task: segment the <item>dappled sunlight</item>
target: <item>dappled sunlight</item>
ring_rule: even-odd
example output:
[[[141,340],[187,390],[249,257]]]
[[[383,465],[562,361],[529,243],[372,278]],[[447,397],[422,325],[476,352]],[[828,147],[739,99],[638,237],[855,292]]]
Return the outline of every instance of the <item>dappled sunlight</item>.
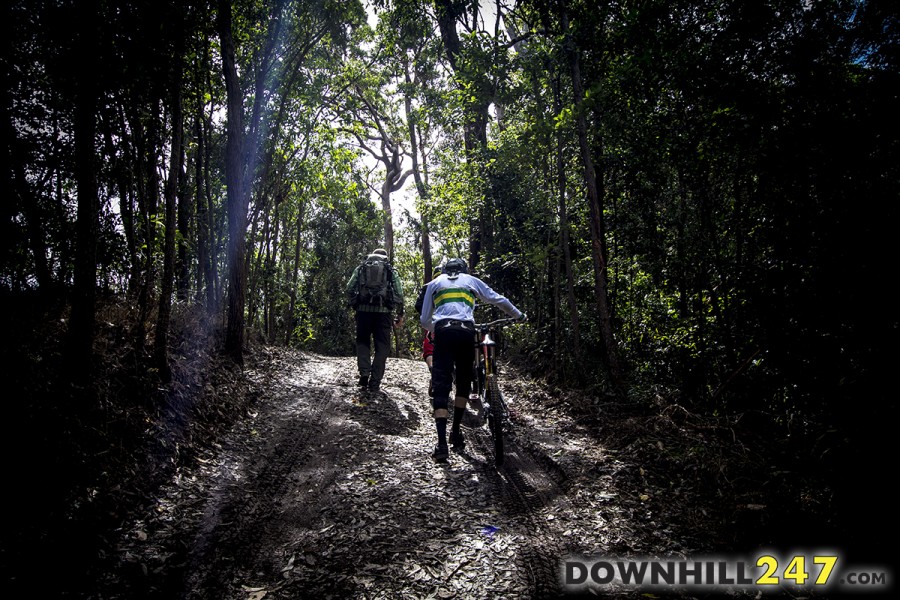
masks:
[[[645,523],[634,518],[641,504],[638,494],[622,498],[616,467],[589,430],[572,431],[575,421],[564,410],[544,411],[534,402],[518,402],[519,419],[509,440],[506,464],[498,469],[492,461],[488,430],[480,425],[463,426],[467,447],[444,464],[431,461],[434,427],[421,392],[428,389],[419,361],[390,358],[382,393],[361,393],[355,386],[355,361],[273,349],[252,374],[259,399],[247,417],[222,439],[220,450],[173,477],[150,512],[136,517],[120,541],[123,563],[152,565],[157,575],[144,583],[192,598],[214,591],[219,598],[241,598],[251,589],[272,597],[385,594],[477,598],[502,596],[539,597],[556,589],[556,569],[563,554],[594,552],[610,547],[640,549],[651,543],[663,548],[689,550],[671,529],[665,539],[643,540]],[[179,568],[166,558],[175,539],[185,540]],[[611,477],[588,476],[605,467]],[[529,429],[528,423],[541,424],[541,436]],[[511,378],[511,395],[518,391]]]

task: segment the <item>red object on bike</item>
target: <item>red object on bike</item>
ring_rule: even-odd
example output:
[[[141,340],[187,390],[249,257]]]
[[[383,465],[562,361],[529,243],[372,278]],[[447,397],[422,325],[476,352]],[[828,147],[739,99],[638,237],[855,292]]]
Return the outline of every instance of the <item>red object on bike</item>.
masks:
[[[431,332],[427,332],[424,338],[422,343],[423,355],[423,359],[429,356],[433,355],[434,350],[433,335]]]

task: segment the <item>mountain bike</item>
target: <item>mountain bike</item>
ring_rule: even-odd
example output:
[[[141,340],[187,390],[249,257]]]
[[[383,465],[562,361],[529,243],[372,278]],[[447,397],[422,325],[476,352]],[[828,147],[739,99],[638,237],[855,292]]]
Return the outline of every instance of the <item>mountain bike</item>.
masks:
[[[499,370],[497,362],[498,349],[497,342],[500,330],[505,327],[523,321],[513,318],[506,318],[475,325],[476,335],[476,351],[475,372],[473,377],[472,392],[480,401],[482,409],[481,417],[486,422],[493,443],[495,464],[502,465],[504,458],[504,431],[508,428],[509,414],[507,405],[499,386]]]

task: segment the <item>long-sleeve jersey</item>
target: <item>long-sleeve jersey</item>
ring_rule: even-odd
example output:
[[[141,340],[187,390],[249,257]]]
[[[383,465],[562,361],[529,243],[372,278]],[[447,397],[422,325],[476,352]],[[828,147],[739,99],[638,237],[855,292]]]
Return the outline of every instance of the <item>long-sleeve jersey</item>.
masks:
[[[497,293],[481,280],[464,272],[456,276],[441,275],[428,284],[424,297],[420,321],[422,326],[429,331],[434,331],[434,325],[439,321],[446,319],[474,322],[474,311],[476,299],[497,306],[511,317],[518,318],[522,316],[522,312],[505,297]]]

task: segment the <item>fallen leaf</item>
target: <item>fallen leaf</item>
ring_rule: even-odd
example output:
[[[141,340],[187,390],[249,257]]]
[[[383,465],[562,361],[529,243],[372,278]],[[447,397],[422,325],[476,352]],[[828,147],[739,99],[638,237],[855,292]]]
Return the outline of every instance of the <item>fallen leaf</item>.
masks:
[[[295,556],[293,555],[289,559],[288,563],[282,568],[282,572],[292,570],[294,565],[295,560]]]

